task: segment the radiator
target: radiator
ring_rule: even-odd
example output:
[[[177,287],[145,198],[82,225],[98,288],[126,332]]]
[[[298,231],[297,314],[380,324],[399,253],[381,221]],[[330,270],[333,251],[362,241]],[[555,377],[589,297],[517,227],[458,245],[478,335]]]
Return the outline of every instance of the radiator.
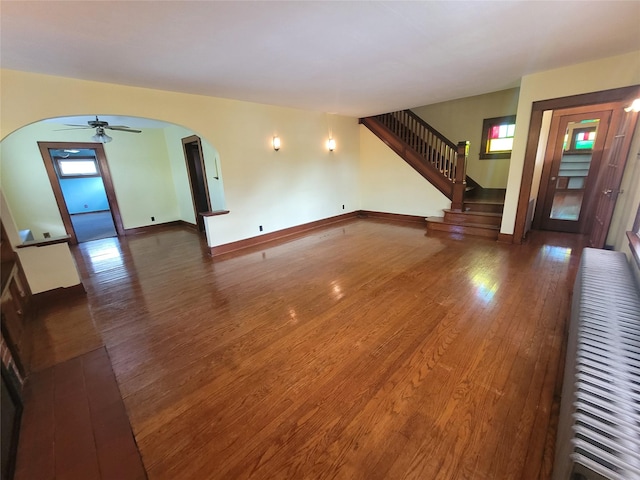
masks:
[[[574,287],[559,421],[554,464],[553,480],[565,480],[640,479],[640,296],[625,255],[618,252],[584,248]]]

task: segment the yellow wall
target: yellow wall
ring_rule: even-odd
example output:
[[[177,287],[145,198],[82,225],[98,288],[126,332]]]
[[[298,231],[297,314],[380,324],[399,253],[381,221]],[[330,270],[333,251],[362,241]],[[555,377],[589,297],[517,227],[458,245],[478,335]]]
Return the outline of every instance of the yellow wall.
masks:
[[[1,70],[0,139],[22,127],[45,118],[76,115],[118,115],[151,118],[179,125],[194,132],[211,145],[220,170],[224,175],[224,195],[219,198],[232,213],[215,219],[211,226],[211,245],[218,245],[259,235],[258,226],[263,225],[265,233],[364,208],[408,214],[432,215],[448,205],[430,185],[414,182],[414,172],[388,152],[382,153],[381,145],[352,118],[238,101],[12,71]],[[507,235],[513,232],[532,102],[631,85],[640,84],[640,51],[530,75],[522,79],[518,100],[516,133],[507,182],[507,200],[501,231]],[[167,192],[167,198],[144,202],[126,215],[130,228],[151,215],[161,216],[160,206],[165,204],[167,217],[190,221],[184,184],[179,180],[182,158],[174,151],[167,150],[161,190]],[[327,152],[324,144],[330,129],[339,146],[334,153]],[[42,200],[33,198],[34,208],[51,209],[51,200],[45,190]],[[271,139],[276,133],[282,138],[282,149],[276,153],[270,146]],[[622,219],[629,218],[631,205],[615,214]],[[33,189],[43,179],[33,179],[26,188]],[[447,135],[447,125],[433,125]],[[3,169],[7,157],[2,144]],[[128,182],[120,177],[118,183],[125,186]],[[389,175],[381,176],[379,171],[387,171]],[[134,167],[123,165],[123,171]],[[472,131],[480,131],[476,123]]]
[[[140,134],[113,132],[114,140],[104,146],[124,227],[134,228],[154,223],[162,223],[177,220],[179,216],[170,165],[166,147],[163,129],[146,129]],[[42,239],[44,232],[48,232],[54,237],[66,234],[37,143],[38,141],[57,142],[90,142],[91,130],[58,130],[66,127],[57,123],[38,122],[22,128],[5,138],[0,145],[1,185],[12,211],[14,221],[20,230],[31,229],[36,239]],[[155,222],[150,221],[153,215]]]
[[[165,137],[166,146],[169,158],[180,216],[180,220],[190,223],[195,224],[196,220],[186,167],[185,158],[181,140],[194,134],[187,129],[174,124],[163,129]],[[220,169],[219,155],[216,149],[206,142],[201,140],[208,186],[212,210],[220,210],[225,209],[225,203],[222,176]]]
[[[362,209],[366,210],[384,212],[423,216],[443,216],[442,210],[450,208],[451,201],[427,181],[377,137],[361,124],[360,129],[360,188]]]
[[[217,98],[109,84],[7,70],[2,70],[0,88],[2,103],[0,107],[0,130],[2,138],[26,125],[47,118],[78,115],[119,115],[156,119],[179,125],[197,134],[217,151],[220,170],[224,175],[224,204],[230,211],[216,235],[219,244],[259,235],[258,227],[262,225],[265,233],[329,217],[359,209],[358,177],[359,137],[357,119],[299,110]],[[176,197],[176,188],[165,183],[164,187],[174,203],[168,209],[168,217],[178,219],[187,216],[183,189]],[[150,207],[144,201],[139,213],[130,216],[130,227],[136,226],[138,220],[151,216]],[[179,160],[174,151],[168,154],[168,170],[173,183]],[[337,143],[336,151],[330,153],[324,147],[330,128]],[[278,153],[273,150],[269,142],[276,133],[282,138],[282,148]],[[120,182],[129,185],[121,177]]]
[[[479,156],[482,137],[483,119],[492,118],[516,114],[518,103],[518,88],[474,96],[410,109],[447,138],[455,143],[462,141],[470,141],[467,169],[467,174],[484,188],[506,188],[509,169],[509,159],[489,160],[480,160]]]
[[[631,144],[630,153],[621,185],[621,189],[624,193],[619,195],[613,217],[606,243],[613,246],[615,250],[624,252],[629,259],[637,279],[640,286],[640,269],[633,259],[629,246],[626,231],[631,231],[637,210],[640,204],[640,127],[636,127],[636,132]]]

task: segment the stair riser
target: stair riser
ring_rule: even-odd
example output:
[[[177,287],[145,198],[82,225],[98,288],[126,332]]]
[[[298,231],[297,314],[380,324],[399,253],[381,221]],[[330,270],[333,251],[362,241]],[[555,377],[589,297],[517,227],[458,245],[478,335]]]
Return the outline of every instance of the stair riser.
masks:
[[[472,212],[451,212],[445,211],[444,216],[445,222],[457,224],[477,224],[488,225],[498,227],[501,225],[502,218],[497,216],[476,215]]]
[[[464,206],[465,206],[466,210],[472,212],[498,213],[503,213],[504,206],[501,204],[491,204],[475,203],[465,202]]]
[[[477,236],[497,240],[499,231],[490,229],[485,229],[478,227],[473,227],[462,225],[455,225],[443,223],[432,223],[427,220],[427,232],[432,231],[436,231],[459,234]]]

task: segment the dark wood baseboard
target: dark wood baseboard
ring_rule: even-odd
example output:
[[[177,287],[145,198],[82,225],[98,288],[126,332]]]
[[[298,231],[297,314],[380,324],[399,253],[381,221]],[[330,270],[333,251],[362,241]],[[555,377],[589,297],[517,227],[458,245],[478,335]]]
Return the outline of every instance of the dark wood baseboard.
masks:
[[[513,244],[514,242],[514,235],[512,234],[507,234],[499,233],[498,235],[497,242],[500,243]]]
[[[184,226],[184,227],[197,229],[197,224],[192,224],[183,220],[176,220],[174,221],[168,222],[138,227],[133,228],[125,229],[125,235],[135,235],[147,233],[156,232],[160,230],[177,226]]]
[[[358,211],[358,216],[362,218],[373,218],[386,220],[390,221],[415,223],[425,225],[426,221],[424,216],[420,216],[401,214],[382,212],[369,211],[365,210]]]
[[[81,283],[68,287],[60,287],[50,290],[38,293],[32,296],[32,303],[33,307],[38,308],[45,304],[53,302],[64,301],[74,297],[86,295],[86,291],[83,284]]]
[[[214,257],[246,248],[300,234],[338,222],[354,218],[365,218],[376,219],[393,222],[410,223],[416,225],[422,225],[426,226],[426,218],[421,216],[362,210],[358,210],[353,212],[308,223],[269,233],[259,236],[249,238],[217,246],[209,247],[209,254]],[[513,244],[513,235],[509,234],[498,234],[497,242]],[[493,233],[493,238],[495,238],[495,233]]]
[[[360,212],[357,211],[340,215],[284,229],[272,232],[259,236],[245,239],[217,246],[209,247],[211,256],[217,256],[245,248],[277,240],[307,232],[307,231],[318,228],[338,222],[358,217]]]

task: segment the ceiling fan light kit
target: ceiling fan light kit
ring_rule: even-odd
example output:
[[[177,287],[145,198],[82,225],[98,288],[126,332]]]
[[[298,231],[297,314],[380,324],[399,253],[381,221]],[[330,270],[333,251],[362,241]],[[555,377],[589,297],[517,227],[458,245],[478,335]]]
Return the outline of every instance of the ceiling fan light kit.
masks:
[[[113,138],[106,134],[105,129],[114,130],[132,133],[142,133],[142,130],[131,129],[133,128],[123,125],[109,125],[109,123],[105,121],[100,121],[96,115],[95,120],[91,120],[87,122],[87,125],[76,125],[66,124],[73,129],[88,129],[95,128],[96,132],[94,136],[91,137],[94,142],[107,143],[111,142]]]
[[[92,138],[93,141],[103,143],[107,143],[112,141],[112,137],[108,136],[104,131],[104,128],[100,127],[96,127],[96,133]]]

